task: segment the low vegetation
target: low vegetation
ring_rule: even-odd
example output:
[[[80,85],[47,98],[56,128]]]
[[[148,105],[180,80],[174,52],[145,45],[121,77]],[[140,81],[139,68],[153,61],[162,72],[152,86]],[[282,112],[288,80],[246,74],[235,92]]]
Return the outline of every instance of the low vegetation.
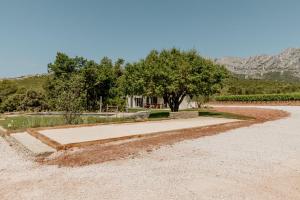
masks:
[[[267,101],[296,101],[300,100],[300,93],[293,93],[289,94],[266,94],[248,95],[229,95],[219,96],[215,97],[215,100],[218,101],[235,101],[248,102]]]
[[[0,121],[0,126],[11,131],[17,131],[15,130],[22,131],[27,129],[27,128],[50,127],[70,124],[63,115],[21,115],[17,116],[8,116],[1,120]],[[113,117],[93,116],[79,115],[74,119],[73,124],[87,124],[110,123],[116,123],[136,121],[132,118]],[[169,117],[169,111],[164,111],[154,110],[150,111],[149,120],[157,120],[167,118]]]
[[[27,129],[28,128],[48,127],[52,127],[56,126],[65,125],[69,124],[64,117],[65,116],[53,116],[40,116],[42,115],[35,116],[21,115],[23,116],[8,117],[3,120],[0,121],[0,126],[1,126],[11,131],[22,131]],[[118,122],[125,122],[134,121],[134,119],[124,118],[105,117],[83,116],[78,116],[74,122],[73,120],[73,124],[92,124]]]
[[[168,118],[170,114],[170,111],[159,111],[155,112],[151,112],[149,116],[150,119],[164,118]]]
[[[298,81],[276,80],[270,80],[262,79],[264,80],[251,79],[247,79],[240,77],[237,75],[233,75],[232,77],[226,80],[225,86],[221,92],[221,95],[243,95],[264,94],[278,94],[293,93],[300,92],[300,82]]]
[[[222,112],[218,112],[210,110],[203,110],[199,111],[199,116],[208,117],[214,117],[223,118],[236,119],[245,120],[254,119],[254,118],[242,115],[240,115],[232,113]]]

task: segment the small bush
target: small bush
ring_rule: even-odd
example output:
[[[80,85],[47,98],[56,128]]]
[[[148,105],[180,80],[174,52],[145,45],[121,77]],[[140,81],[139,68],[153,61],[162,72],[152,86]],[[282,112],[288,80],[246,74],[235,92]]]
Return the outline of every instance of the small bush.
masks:
[[[168,111],[162,111],[160,112],[154,112],[150,113],[149,118],[168,118],[170,114]]]

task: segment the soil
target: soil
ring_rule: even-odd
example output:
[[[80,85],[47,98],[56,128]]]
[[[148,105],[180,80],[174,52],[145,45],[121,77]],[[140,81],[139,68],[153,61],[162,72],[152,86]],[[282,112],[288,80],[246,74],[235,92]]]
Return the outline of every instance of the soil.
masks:
[[[165,145],[172,145],[175,143],[185,140],[189,140],[213,135],[233,129],[244,127],[259,123],[263,123],[267,121],[271,121],[289,116],[288,112],[280,110],[265,109],[257,108],[219,107],[214,109],[215,111],[232,113],[252,117],[255,119],[234,122],[223,124],[189,129],[170,132],[166,134],[157,135],[152,137],[148,137],[135,140],[124,141],[121,143],[102,144],[89,146],[80,148],[79,150],[75,148],[64,151],[61,151],[56,154],[46,158],[37,158],[38,162],[43,164],[73,167],[101,163],[114,160],[130,158],[138,156],[141,152],[150,152]]]

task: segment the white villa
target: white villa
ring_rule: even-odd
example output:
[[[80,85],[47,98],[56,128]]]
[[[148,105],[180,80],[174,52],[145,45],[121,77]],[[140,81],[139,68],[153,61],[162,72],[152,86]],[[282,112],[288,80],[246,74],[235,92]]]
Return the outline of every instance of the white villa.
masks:
[[[128,96],[127,98],[127,102],[128,108],[156,108],[160,109],[164,108],[168,108],[168,103],[163,101],[165,100],[161,97],[152,97],[138,96],[134,95],[136,96]],[[180,105],[179,109],[186,109],[193,108],[197,108],[197,103],[194,101],[189,98],[191,97],[186,96]]]

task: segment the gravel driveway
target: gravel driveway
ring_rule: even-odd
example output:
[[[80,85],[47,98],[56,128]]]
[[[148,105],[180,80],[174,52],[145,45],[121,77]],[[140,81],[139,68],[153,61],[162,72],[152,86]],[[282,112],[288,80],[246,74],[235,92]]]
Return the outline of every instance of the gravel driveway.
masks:
[[[276,107],[292,113],[289,118],[229,131],[221,134],[178,143],[172,146],[167,146],[151,153],[146,153],[137,158],[122,160],[76,168],[60,168],[53,166],[40,166],[19,156],[0,138],[0,200],[16,200],[71,199],[127,199],[132,200],[143,199],[202,199],[206,200],[213,199],[251,199],[255,200],[294,199],[300,200],[300,107]]]

